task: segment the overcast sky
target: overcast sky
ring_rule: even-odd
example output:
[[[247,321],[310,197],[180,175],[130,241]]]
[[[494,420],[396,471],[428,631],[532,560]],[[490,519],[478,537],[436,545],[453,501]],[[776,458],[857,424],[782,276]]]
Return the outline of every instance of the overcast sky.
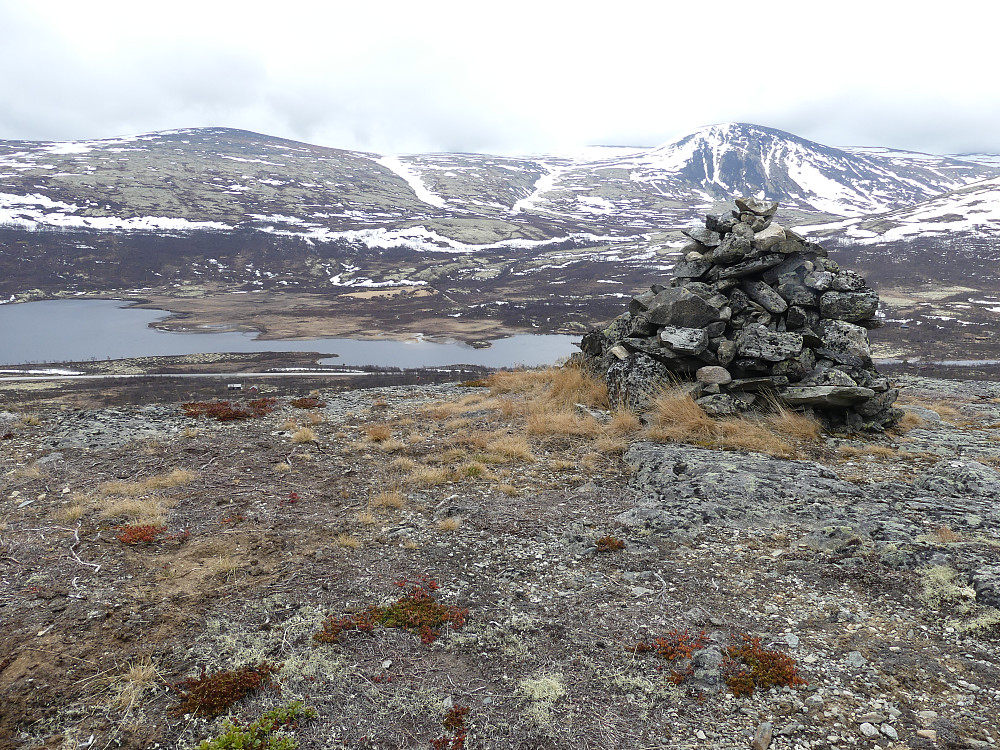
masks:
[[[495,2],[380,1],[222,1],[0,0],[0,139],[55,140],[93,139],[182,127],[230,126],[327,146],[393,153],[436,151],[527,153],[562,151],[589,144],[660,145],[708,124],[739,120],[777,128],[829,145],[874,145],[936,153],[1000,152],[1000,85],[995,57],[997,9],[981,0],[926,4],[844,0],[836,3],[772,0],[768,2],[614,0],[598,4],[510,0]]]

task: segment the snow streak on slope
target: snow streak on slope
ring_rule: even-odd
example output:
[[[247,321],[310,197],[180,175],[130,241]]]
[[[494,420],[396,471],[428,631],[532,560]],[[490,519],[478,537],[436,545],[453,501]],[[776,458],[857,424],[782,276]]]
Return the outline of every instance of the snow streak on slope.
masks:
[[[397,156],[385,156],[376,160],[377,163],[385,167],[404,179],[421,201],[438,208],[444,208],[447,204],[444,199],[428,190],[426,186],[418,174],[401,162]]]
[[[50,227],[64,229],[76,228],[89,230],[154,231],[230,230],[232,226],[219,222],[198,222],[176,217],[150,216],[123,218],[111,216],[79,216],[80,206],[52,200],[46,196],[34,194],[25,196],[0,193],[0,225],[16,226],[29,230],[37,230]]]
[[[548,166],[549,172],[541,176],[534,185],[534,189],[532,193],[526,197],[516,202],[511,208],[511,213],[515,214],[524,211],[528,211],[536,208],[537,204],[543,199],[545,193],[552,191],[556,186],[560,176],[566,169],[565,167]]]

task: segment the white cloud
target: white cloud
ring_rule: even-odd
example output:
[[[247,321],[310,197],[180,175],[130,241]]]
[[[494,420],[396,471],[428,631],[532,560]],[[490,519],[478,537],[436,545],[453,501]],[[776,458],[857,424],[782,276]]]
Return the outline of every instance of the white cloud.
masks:
[[[8,71],[0,113],[0,137],[11,139],[77,139],[200,125],[237,127],[338,147],[390,152],[431,150],[536,151],[592,143],[655,144],[713,122],[747,121],[784,129],[833,145],[880,145],[938,152],[1000,149],[1000,92],[992,75],[990,24],[983,23],[981,6],[959,0],[942,7],[905,6],[848,0],[832,5],[773,0],[761,14],[728,0],[705,5],[623,1],[597,6],[564,2],[442,2],[318,3],[287,0],[281,3],[175,0],[168,4],[57,0],[38,5],[0,0],[0,69]]]

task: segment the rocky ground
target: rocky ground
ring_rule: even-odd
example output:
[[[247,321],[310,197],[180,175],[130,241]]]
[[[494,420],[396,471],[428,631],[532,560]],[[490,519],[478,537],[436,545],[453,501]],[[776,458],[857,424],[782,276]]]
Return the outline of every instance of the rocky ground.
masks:
[[[583,395],[554,400],[558,379],[527,388],[448,384],[320,393],[325,405],[296,409],[285,395],[263,417],[223,423],[187,416],[176,402],[75,410],[54,402],[0,414],[0,748],[186,748],[226,733],[226,715],[245,723],[298,699],[318,715],[283,731],[303,748],[748,748],[989,748],[999,739],[1000,514],[997,510],[1000,384],[902,376],[905,429],[879,436],[844,435],[792,441],[794,458],[651,440],[633,418],[606,413]],[[467,612],[426,639],[394,627],[346,631],[332,644],[313,639],[328,619],[387,610],[413,592]],[[180,708],[184,679],[276,664],[275,689],[258,689],[214,719]],[[732,676],[751,667],[735,652],[750,637],[789,683],[734,696]],[[153,526],[152,541],[127,544],[127,527]]]

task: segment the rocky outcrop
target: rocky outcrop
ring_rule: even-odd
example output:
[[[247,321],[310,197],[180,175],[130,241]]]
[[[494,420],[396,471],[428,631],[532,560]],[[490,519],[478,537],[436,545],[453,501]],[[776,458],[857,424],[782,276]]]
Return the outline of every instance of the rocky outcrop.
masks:
[[[656,391],[678,378],[693,381],[692,396],[712,414],[735,413],[776,398],[792,409],[812,412],[830,427],[878,430],[896,421],[902,413],[893,406],[898,393],[873,365],[867,330],[877,327],[878,296],[857,273],[842,269],[828,257],[826,250],[773,221],[778,203],[749,198],[736,200],[737,209],[728,214],[706,215],[705,227],[683,230],[690,239],[669,283],[657,284],[630,300],[629,309],[602,330],[591,330],[580,343],[585,360],[606,379],[612,398],[635,411],[645,410]]]

